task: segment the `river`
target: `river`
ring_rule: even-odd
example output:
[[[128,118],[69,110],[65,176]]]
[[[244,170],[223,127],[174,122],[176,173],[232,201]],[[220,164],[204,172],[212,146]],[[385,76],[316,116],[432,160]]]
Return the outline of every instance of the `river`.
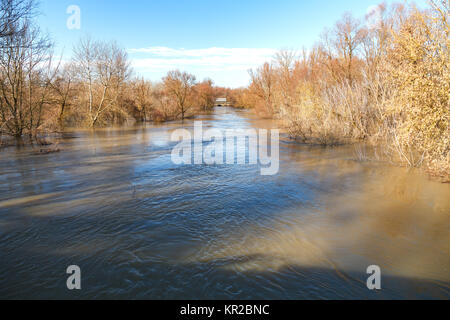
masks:
[[[170,141],[170,133],[177,128],[193,129],[193,120],[91,131],[76,130],[68,132],[59,142],[60,152],[36,156],[30,148],[10,148],[0,151],[0,298],[89,299],[433,299],[450,299],[450,185],[432,181],[419,171],[389,166],[384,163],[358,161],[354,146],[327,148],[297,144],[284,138],[280,141],[280,167],[278,175],[262,176],[257,165],[176,165],[171,160],[171,151],[176,143]],[[276,128],[276,122],[259,119],[249,112],[218,107],[212,115],[196,117],[208,128]],[[77,264],[81,269],[82,290],[68,291],[66,268]],[[366,285],[367,267],[375,264],[381,268],[381,290],[369,290]]]

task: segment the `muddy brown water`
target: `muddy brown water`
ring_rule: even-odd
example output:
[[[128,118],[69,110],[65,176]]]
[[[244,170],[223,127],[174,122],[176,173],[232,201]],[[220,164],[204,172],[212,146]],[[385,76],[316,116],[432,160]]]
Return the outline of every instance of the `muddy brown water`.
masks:
[[[194,120],[157,125],[70,132],[58,144],[62,152],[35,156],[29,148],[8,148],[0,151],[0,298],[51,299],[105,298],[124,299],[448,299],[450,295],[450,185],[431,181],[418,171],[392,167],[382,163],[356,161],[354,146],[330,148],[303,146],[282,138],[280,145],[280,172],[273,176],[261,176],[258,166],[248,165],[173,165],[170,155],[175,143],[170,141],[170,133],[177,128],[192,128]],[[267,120],[259,120],[248,112],[218,107],[213,115],[198,117],[207,128],[274,128],[276,124]],[[68,291],[66,268],[71,265],[81,266],[82,290]],[[382,270],[381,291],[369,291],[366,285],[369,265],[378,265]]]

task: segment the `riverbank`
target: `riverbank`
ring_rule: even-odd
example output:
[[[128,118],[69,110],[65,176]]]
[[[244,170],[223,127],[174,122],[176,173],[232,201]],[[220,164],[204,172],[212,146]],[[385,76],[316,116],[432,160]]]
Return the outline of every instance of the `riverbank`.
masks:
[[[355,18],[349,13],[344,14],[331,29],[326,30],[315,46],[301,55],[294,51],[282,50],[270,61],[251,71],[251,82],[248,88],[241,90],[238,101],[242,105],[279,118],[286,122],[291,136],[302,141],[322,144],[327,146],[351,142],[363,142],[385,147],[384,153],[390,162],[413,168],[419,167],[433,176],[450,181],[450,82],[449,63],[450,59],[449,40],[449,1],[436,1],[429,3],[425,10],[412,4],[398,5],[379,5],[379,24],[370,28],[362,22],[364,18]]]

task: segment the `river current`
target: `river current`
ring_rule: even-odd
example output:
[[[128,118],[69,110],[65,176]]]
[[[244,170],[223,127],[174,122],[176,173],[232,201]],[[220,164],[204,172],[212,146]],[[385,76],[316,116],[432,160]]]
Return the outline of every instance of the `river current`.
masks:
[[[173,130],[181,128],[193,130],[194,120],[202,121],[205,128],[229,129],[276,128],[276,122],[259,119],[249,112],[218,107],[213,114],[186,121],[90,131],[75,130],[67,133],[58,143],[61,152],[36,155],[31,148],[8,148],[0,151],[0,298],[51,299],[387,299],[450,299],[450,185],[432,181],[419,171],[390,166],[385,163],[359,161],[353,145],[330,148],[302,145],[282,137],[280,144],[280,167],[277,175],[262,176],[258,165],[176,165],[171,160],[171,153],[176,143],[169,139]],[[76,264],[81,268],[82,290],[69,291],[66,286],[66,268]],[[381,268],[381,290],[368,290],[366,269],[373,264]]]

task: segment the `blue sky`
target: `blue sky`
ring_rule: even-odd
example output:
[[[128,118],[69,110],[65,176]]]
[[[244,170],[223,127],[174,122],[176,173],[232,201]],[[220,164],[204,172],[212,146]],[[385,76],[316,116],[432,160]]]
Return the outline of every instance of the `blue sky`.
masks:
[[[249,80],[247,70],[255,67],[271,57],[277,50],[287,48],[296,50],[311,47],[326,27],[332,27],[344,12],[349,11],[358,17],[363,17],[370,6],[378,4],[378,0],[270,0],[229,0],[225,1],[211,0],[74,0],[40,0],[42,15],[39,20],[42,29],[49,32],[56,44],[58,52],[64,52],[64,59],[69,59],[74,45],[85,35],[104,40],[115,40],[122,46],[127,49],[136,73],[154,81],[160,79],[167,71],[178,68],[195,74],[199,80],[209,76],[219,85],[234,87],[247,85]],[[70,15],[66,12],[69,5],[77,5],[81,11],[81,30],[69,30],[65,25]],[[421,5],[427,0],[417,0],[417,4]]]

